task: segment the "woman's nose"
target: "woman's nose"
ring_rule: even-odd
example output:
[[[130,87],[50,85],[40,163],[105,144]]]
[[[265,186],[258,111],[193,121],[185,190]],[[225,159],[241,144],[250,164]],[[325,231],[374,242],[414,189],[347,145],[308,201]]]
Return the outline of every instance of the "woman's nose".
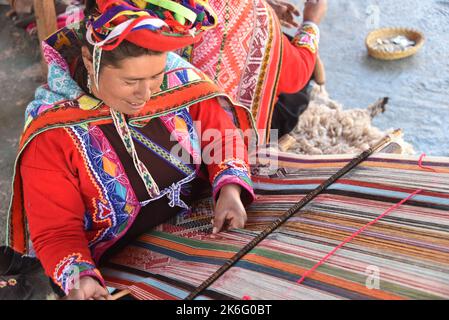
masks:
[[[151,88],[150,83],[143,81],[142,80],[137,89],[134,93],[134,94],[136,98],[144,101],[148,101],[150,99],[152,92]]]

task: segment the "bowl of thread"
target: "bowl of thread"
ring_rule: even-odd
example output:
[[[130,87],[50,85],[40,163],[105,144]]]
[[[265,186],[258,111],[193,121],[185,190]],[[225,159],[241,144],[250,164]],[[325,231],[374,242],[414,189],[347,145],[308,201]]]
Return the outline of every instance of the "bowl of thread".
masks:
[[[369,55],[377,59],[384,60],[396,60],[405,58],[414,55],[421,49],[424,44],[425,40],[423,33],[414,29],[404,28],[381,28],[370,32],[366,38],[365,42]]]

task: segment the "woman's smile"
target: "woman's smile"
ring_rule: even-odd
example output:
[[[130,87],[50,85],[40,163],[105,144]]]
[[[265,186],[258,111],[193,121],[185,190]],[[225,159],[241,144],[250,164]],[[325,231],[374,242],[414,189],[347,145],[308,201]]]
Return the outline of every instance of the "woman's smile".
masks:
[[[129,102],[125,100],[125,101],[131,108],[137,110],[135,109],[140,109],[144,107],[146,103],[147,102]]]

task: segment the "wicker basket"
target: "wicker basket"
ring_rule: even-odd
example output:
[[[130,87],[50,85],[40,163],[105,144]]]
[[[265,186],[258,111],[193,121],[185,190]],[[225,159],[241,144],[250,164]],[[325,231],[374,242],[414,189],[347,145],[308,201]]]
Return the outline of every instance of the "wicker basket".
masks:
[[[375,58],[383,60],[395,60],[405,58],[415,54],[419,49],[423,46],[425,39],[424,35],[420,32],[416,30],[404,28],[384,28],[375,30],[368,34],[366,38],[365,43],[367,47],[369,55]],[[410,47],[403,51],[391,52],[387,52],[376,49],[374,47],[378,39],[392,38],[400,35],[404,36],[411,40],[415,42],[414,46]]]

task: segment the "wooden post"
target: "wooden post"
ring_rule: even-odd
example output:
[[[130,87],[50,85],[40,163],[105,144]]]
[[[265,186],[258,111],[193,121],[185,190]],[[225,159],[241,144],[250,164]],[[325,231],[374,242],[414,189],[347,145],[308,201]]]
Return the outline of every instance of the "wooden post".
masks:
[[[57,25],[55,5],[54,0],[34,0],[34,11],[36,19],[39,40],[39,44],[47,37],[53,33],[57,30]],[[44,75],[47,75],[48,67],[44,60],[42,55],[42,66]]]

